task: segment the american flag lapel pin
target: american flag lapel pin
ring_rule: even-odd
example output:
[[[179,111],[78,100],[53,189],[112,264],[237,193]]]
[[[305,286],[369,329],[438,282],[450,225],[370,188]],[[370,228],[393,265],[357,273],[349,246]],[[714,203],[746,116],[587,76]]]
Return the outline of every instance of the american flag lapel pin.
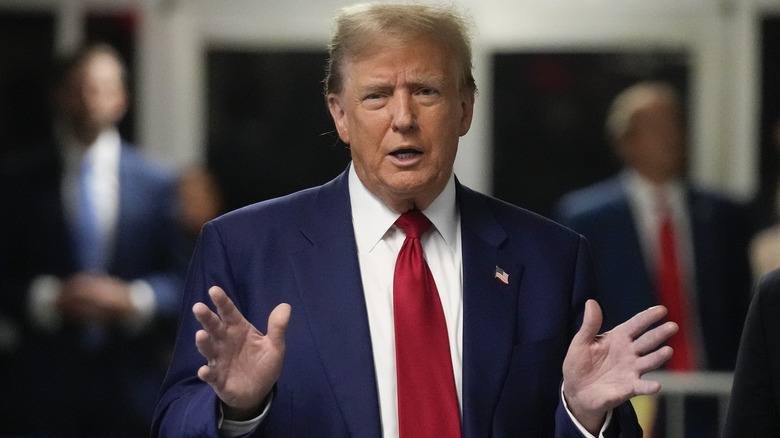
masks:
[[[505,284],[509,285],[509,274],[506,272],[501,268],[497,266],[495,268],[495,278],[499,279],[501,281]]]

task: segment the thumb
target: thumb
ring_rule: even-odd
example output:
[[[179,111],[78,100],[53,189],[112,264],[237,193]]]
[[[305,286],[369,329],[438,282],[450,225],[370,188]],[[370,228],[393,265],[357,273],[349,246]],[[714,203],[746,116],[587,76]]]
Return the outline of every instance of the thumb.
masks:
[[[267,335],[275,344],[284,345],[285,339],[285,334],[291,315],[291,306],[286,303],[281,303],[275,307],[269,316]]]
[[[573,342],[584,343],[590,343],[598,334],[602,324],[603,318],[602,312],[597,302],[590,298],[586,303],[584,312],[583,321],[579,331],[574,337]]]

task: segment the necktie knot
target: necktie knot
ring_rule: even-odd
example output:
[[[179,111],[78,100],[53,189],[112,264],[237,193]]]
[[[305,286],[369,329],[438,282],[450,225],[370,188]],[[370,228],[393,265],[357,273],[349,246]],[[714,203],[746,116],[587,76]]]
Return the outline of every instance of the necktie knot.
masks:
[[[395,225],[404,230],[407,238],[416,238],[418,239],[430,228],[431,224],[430,220],[419,210],[411,210],[401,215],[396,221]]]

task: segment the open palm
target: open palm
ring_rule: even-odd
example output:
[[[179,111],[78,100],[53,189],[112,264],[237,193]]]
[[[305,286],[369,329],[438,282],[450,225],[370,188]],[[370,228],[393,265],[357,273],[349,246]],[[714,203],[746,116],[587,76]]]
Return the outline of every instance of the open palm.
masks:
[[[268,333],[264,335],[251,324],[241,313],[220,287],[214,286],[209,289],[209,295],[216,308],[216,314],[203,303],[196,303],[193,307],[193,314],[204,328],[196,333],[196,348],[206,358],[207,364],[198,369],[198,377],[207,383],[212,387],[223,404],[225,418],[236,420],[246,420],[259,415],[264,402],[280,375],[285,351],[285,331],[290,318],[291,310],[290,306],[284,303],[279,305],[271,312],[268,322]]]
[[[667,312],[664,306],[656,306],[639,313],[610,331],[598,335],[602,321],[601,309],[594,300],[588,300],[582,326],[572,341],[563,364],[564,386],[564,395],[571,412],[583,426],[594,434],[601,426],[608,411],[637,395],[654,394],[660,390],[659,382],[642,380],[641,376],[662,366],[673,354],[671,347],[661,345],[678,330],[677,324],[670,321],[648,330],[653,325],[665,317]]]

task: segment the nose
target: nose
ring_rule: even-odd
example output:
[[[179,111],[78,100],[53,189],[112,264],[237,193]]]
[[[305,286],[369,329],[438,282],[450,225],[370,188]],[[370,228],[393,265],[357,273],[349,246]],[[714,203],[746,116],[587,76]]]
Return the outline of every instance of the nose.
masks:
[[[396,97],[394,106],[393,107],[393,115],[392,128],[394,132],[408,132],[416,127],[416,115],[413,97],[407,93],[400,93]]]

